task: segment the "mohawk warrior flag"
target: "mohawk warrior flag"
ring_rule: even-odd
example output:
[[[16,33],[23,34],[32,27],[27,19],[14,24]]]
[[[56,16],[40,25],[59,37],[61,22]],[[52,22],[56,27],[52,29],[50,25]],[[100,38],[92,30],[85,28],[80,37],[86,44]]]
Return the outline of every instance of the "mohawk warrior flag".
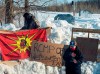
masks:
[[[33,39],[34,40],[45,42],[47,42],[46,30],[44,29],[34,29],[32,30],[25,30],[14,32],[4,33],[0,33],[0,49],[2,52],[2,59],[5,60],[15,60],[28,58],[30,56],[30,52]]]

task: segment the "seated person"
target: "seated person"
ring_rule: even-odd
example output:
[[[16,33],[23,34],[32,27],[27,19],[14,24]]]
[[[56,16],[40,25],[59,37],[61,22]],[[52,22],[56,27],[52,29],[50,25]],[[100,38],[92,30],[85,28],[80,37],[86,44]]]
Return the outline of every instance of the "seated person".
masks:
[[[40,27],[39,24],[38,25],[35,19],[35,15],[34,17],[33,15],[29,13],[26,13],[23,15],[24,19],[24,25],[21,29],[21,30],[30,29],[36,29]]]

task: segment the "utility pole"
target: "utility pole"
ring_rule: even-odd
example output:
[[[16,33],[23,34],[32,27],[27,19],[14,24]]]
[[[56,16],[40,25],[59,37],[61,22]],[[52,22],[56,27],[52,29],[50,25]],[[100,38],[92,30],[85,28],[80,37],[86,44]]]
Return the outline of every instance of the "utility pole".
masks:
[[[72,3],[73,15],[75,18],[76,6],[75,0],[73,1],[72,2]]]
[[[76,5],[75,1],[76,0],[72,1],[72,5],[71,3],[73,11],[73,15],[74,17],[75,18],[76,7]],[[74,20],[74,23],[72,24],[75,24],[75,19]]]
[[[13,23],[13,0],[5,0],[5,6],[6,4],[5,13],[5,23]]]

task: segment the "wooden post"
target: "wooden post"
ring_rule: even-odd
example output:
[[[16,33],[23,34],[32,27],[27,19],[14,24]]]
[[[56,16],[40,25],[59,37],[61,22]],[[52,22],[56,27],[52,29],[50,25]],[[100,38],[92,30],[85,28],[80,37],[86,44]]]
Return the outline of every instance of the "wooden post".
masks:
[[[88,39],[89,37],[89,31],[88,33]]]
[[[73,27],[72,29],[72,33],[71,40],[73,39]]]

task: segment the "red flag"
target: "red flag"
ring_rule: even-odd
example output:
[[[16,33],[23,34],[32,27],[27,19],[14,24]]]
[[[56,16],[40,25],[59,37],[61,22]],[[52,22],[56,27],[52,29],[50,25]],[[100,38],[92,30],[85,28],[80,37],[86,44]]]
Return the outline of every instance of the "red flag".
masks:
[[[30,50],[33,39],[34,40],[46,42],[47,40],[46,34],[46,30],[44,29],[35,29],[31,30],[25,30],[16,32],[12,32],[10,33],[9,31],[9,34],[7,33],[8,34],[4,33],[0,33],[0,48],[2,51],[2,59],[5,60],[15,60],[28,58],[30,55]]]

